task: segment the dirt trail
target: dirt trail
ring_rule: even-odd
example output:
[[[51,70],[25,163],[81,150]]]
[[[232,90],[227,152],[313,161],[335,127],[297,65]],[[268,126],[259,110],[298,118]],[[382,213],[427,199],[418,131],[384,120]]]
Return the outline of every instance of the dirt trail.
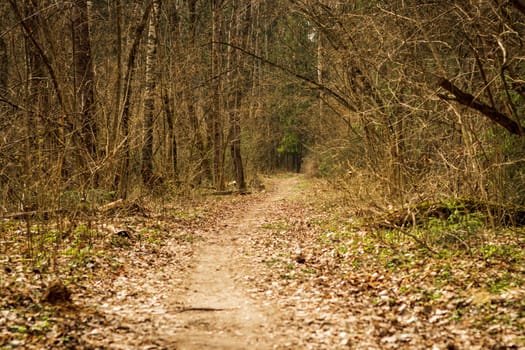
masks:
[[[178,241],[175,237],[156,253],[136,262],[128,271],[113,280],[108,291],[100,293],[110,294],[99,303],[99,308],[110,322],[110,326],[96,327],[84,336],[84,340],[96,347],[122,350],[141,349],[155,350],[166,349],[266,349],[287,348],[287,338],[281,328],[281,314],[272,301],[259,300],[254,292],[254,272],[260,264],[255,255],[259,254],[253,244],[257,231],[284,199],[292,197],[300,178],[296,177],[270,179],[267,193],[241,198],[224,212],[225,218],[216,222],[215,227],[200,231],[197,236],[201,238],[191,243]]]
[[[249,271],[253,262],[243,252],[243,246],[249,237],[264,220],[267,210],[278,202],[290,196],[298,180],[295,176],[274,182],[274,187],[264,201],[248,207],[245,212],[224,221],[224,228],[214,237],[207,237],[197,251],[194,270],[191,274],[188,293],[185,300],[185,307],[180,315],[184,328],[176,342],[178,349],[272,349],[284,340],[276,335],[275,328],[278,318],[278,312],[270,305],[261,305],[246,295],[240,282],[243,276],[243,271]]]

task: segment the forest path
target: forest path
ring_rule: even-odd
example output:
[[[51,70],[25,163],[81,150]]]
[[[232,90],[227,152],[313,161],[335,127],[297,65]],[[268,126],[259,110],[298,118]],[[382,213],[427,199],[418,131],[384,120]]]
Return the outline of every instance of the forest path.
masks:
[[[255,263],[246,252],[246,247],[257,230],[265,221],[268,211],[278,203],[292,196],[297,187],[300,178],[295,176],[273,179],[270,185],[271,191],[261,202],[253,203],[243,208],[244,213],[236,213],[222,222],[223,227],[219,231],[211,232],[214,236],[206,237],[196,252],[194,267],[189,281],[188,290],[180,317],[185,329],[177,336],[177,349],[272,349],[284,340],[274,333],[279,313],[272,305],[263,305],[248,296],[242,285],[243,276],[248,275]]]
[[[276,305],[275,300],[261,297],[269,293],[268,285],[274,283],[273,279],[266,280],[262,271],[267,253],[257,246],[263,226],[271,221],[273,215],[289,215],[285,209],[289,199],[297,193],[302,176],[279,176],[267,180],[267,192],[245,196],[236,196],[216,198],[214,214],[204,214],[206,224],[194,226],[184,224],[169,233],[170,237],[155,251],[136,247],[128,252],[127,263],[115,277],[107,276],[92,287],[92,298],[85,300],[78,294],[76,302],[97,305],[106,321],[99,324],[89,321],[93,330],[83,335],[84,341],[94,347],[121,350],[144,349],[152,350],[233,349],[289,349],[287,327],[283,327],[283,314]]]

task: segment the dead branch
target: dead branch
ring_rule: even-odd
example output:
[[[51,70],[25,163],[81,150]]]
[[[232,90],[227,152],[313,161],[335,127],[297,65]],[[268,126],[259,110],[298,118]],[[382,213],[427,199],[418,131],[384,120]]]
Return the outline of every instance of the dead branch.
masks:
[[[440,78],[439,86],[451,93],[455,98],[454,100],[461,104],[476,110],[484,115],[494,122],[502,126],[511,133],[516,135],[523,136],[523,131],[521,125],[520,125],[508,116],[502,113],[490,106],[476,100],[476,98],[472,95],[463,91],[457,87],[451,82],[445,78]],[[449,100],[451,99],[443,95],[439,95],[440,98]]]

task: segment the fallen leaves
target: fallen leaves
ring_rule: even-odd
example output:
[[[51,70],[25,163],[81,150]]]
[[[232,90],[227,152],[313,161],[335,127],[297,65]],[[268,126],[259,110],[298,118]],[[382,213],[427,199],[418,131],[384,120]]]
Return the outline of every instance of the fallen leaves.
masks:
[[[130,216],[100,216],[62,231],[63,225],[46,223],[31,226],[33,242],[26,242],[26,222],[3,221],[0,251],[7,253],[0,257],[0,347],[36,349],[47,348],[60,349],[127,348],[166,348],[170,334],[175,334],[178,330],[165,328],[177,324],[176,312],[181,306],[178,297],[183,293],[194,250],[194,244],[202,241],[220,226],[224,215],[230,215],[245,203],[257,199],[246,197],[208,198],[162,208],[158,213],[141,208],[141,216],[132,211]],[[32,243],[30,252],[27,244]]]
[[[323,206],[324,210],[320,210],[320,200],[326,200],[321,191],[313,191],[293,200],[281,203],[271,211],[252,242],[258,248],[262,269],[257,272],[263,274],[254,297],[277,301],[284,313],[291,315],[287,326],[304,336],[295,347],[309,349],[345,347],[355,349],[422,349],[480,349],[495,348],[508,349],[525,347],[524,330],[525,318],[523,276],[509,271],[507,262],[513,259],[500,254],[500,259],[488,261],[483,257],[475,258],[468,254],[429,256],[418,244],[405,237],[385,240],[385,234],[367,231],[353,225],[341,205]],[[514,269],[521,271],[524,262],[514,258]]]
[[[257,229],[231,239],[249,266],[239,267],[237,281],[255,299],[270,310],[275,310],[276,324],[271,326],[275,334],[283,334],[288,340],[276,348],[285,349],[525,349],[524,234],[504,232],[485,232],[484,245],[471,245],[468,254],[448,249],[431,256],[409,237],[386,231],[371,231],[360,227],[359,220],[349,214],[346,208],[329,196],[334,195],[313,181],[306,187],[299,182],[296,187],[289,189],[283,199],[263,205],[264,211],[252,217],[244,217],[253,205],[268,200],[268,193],[246,196],[204,198],[139,216],[100,218],[83,227],[78,226],[66,234],[57,227],[33,227],[36,238],[42,239],[44,251],[28,260],[28,247],[24,238],[28,228],[23,223],[11,221],[3,224],[2,251],[7,253],[0,258],[0,345],[9,348],[169,348],[169,341],[183,326],[177,316],[183,308],[179,297],[186,292],[195,247],[216,240],[231,220],[250,220]],[[59,277],[71,295],[72,303],[45,304],[40,302],[51,282]],[[56,244],[56,238],[64,236],[64,244]]]

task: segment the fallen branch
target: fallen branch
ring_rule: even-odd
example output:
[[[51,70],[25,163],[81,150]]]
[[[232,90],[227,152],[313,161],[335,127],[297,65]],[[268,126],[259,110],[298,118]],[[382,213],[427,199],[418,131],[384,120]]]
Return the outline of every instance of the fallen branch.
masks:
[[[407,231],[403,228],[399,226],[393,224],[385,220],[383,224],[384,226],[382,227],[393,229],[412,239],[418,244],[429,251],[431,253],[437,257],[440,253],[435,250],[423,240],[411,233]]]
[[[205,307],[184,307],[179,309],[176,311],[180,313],[184,312],[201,311],[209,312],[213,312],[229,310],[233,310],[234,308],[221,308]],[[237,308],[235,308],[235,309],[239,309]]]

